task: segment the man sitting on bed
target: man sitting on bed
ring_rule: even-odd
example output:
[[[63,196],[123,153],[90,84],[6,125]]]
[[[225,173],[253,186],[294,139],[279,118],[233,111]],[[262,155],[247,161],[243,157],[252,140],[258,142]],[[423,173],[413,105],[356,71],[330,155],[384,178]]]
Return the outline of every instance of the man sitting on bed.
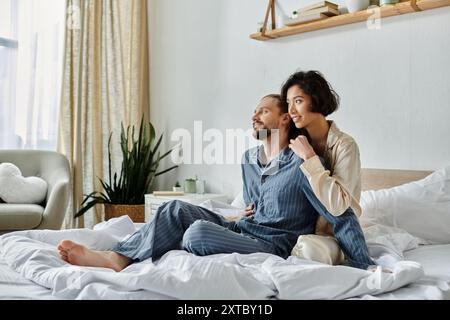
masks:
[[[244,254],[263,252],[274,254],[284,258],[288,257],[299,236],[314,233],[318,216],[322,215],[332,224],[335,236],[350,265],[354,267],[365,269],[374,264],[369,256],[363,233],[356,216],[350,207],[344,214],[337,217],[329,213],[316,197],[308,181],[299,168],[303,161],[288,147],[290,138],[295,138],[294,131],[286,102],[282,102],[280,96],[273,94],[262,98],[253,114],[252,120],[255,138],[261,140],[262,145],[246,151],[243,157],[242,170],[244,199],[249,206],[240,220],[230,221],[219,215],[202,207],[176,200],[168,202],[160,206],[153,220],[145,225],[127,239],[118,243],[109,251],[95,251],[68,240],[63,240],[58,247],[62,259],[72,264],[83,266],[106,267],[119,272],[132,263],[142,261],[149,258],[157,259],[170,250],[181,249],[200,256],[222,253],[231,253],[235,252]]]

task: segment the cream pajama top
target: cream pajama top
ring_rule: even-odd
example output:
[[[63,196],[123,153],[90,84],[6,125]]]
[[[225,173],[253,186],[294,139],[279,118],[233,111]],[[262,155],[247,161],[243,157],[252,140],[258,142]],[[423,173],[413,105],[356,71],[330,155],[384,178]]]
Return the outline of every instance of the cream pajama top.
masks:
[[[361,170],[360,155],[358,146],[352,137],[339,130],[334,122],[329,121],[330,125],[324,157],[325,161],[330,165],[331,171],[325,169],[317,155],[303,162],[300,168],[307,178],[316,196],[331,214],[338,216],[344,213],[347,208],[351,207],[358,218],[362,211],[359,203],[361,192]],[[296,245],[292,251],[292,254],[305,259],[317,261],[330,264],[339,264],[343,258],[343,255],[333,236],[332,226],[320,215],[316,225],[316,235],[310,235],[300,236]]]

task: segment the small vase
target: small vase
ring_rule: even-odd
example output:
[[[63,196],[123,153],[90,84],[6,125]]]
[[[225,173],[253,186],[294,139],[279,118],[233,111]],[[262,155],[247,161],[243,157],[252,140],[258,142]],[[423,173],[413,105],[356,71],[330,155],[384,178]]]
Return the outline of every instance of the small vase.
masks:
[[[196,180],[196,193],[199,194],[204,194],[205,192],[205,181],[200,179],[198,180]]]
[[[369,7],[370,1],[371,0],[345,0],[346,5],[349,13],[352,13],[360,11],[365,10]]]
[[[184,191],[187,193],[196,193],[196,180],[192,179],[186,179],[185,182]]]

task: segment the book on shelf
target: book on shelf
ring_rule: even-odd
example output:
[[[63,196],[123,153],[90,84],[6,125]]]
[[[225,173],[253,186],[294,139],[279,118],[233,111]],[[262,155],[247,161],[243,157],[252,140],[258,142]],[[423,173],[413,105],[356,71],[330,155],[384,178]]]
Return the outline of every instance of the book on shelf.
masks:
[[[322,7],[328,7],[337,10],[339,5],[328,1],[321,1],[298,9],[298,11],[306,11]]]
[[[330,17],[322,13],[313,13],[315,14],[301,15],[300,15],[295,18],[286,19],[283,23],[287,26],[291,26],[305,23],[324,19],[328,18]]]
[[[283,20],[283,24],[287,26],[291,26],[300,24],[324,19],[328,17],[339,15],[338,5],[328,1],[321,1],[299,9],[293,12],[293,14],[290,18],[286,17]]]
[[[333,16],[338,15],[340,14],[338,9],[336,9],[326,6],[322,7],[321,7],[308,10],[304,11],[306,10],[298,9],[297,12],[297,16],[300,16],[313,14],[322,13],[328,16]]]

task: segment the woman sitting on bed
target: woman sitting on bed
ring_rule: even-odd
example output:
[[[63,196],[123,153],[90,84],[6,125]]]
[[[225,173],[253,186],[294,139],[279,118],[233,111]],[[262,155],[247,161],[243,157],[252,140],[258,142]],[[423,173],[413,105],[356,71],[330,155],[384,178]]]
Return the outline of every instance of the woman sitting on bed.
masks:
[[[338,108],[339,97],[320,73],[316,71],[300,72],[293,73],[282,87],[282,99],[288,103],[290,115],[297,128],[305,130],[305,135],[300,135],[295,139],[291,139],[289,147],[304,161],[300,168],[308,180],[316,196],[327,210],[334,216],[341,216],[350,206],[358,217],[361,215],[361,208],[359,204],[361,189],[360,162],[358,145],[352,137],[339,130],[335,123],[325,118]],[[342,262],[343,255],[334,237],[332,227],[323,217],[319,217],[316,227],[316,235],[305,235],[300,237],[292,253],[303,258],[330,264],[338,264]],[[322,157],[329,166],[329,170],[322,165],[319,157]],[[359,248],[367,253],[367,247]]]

